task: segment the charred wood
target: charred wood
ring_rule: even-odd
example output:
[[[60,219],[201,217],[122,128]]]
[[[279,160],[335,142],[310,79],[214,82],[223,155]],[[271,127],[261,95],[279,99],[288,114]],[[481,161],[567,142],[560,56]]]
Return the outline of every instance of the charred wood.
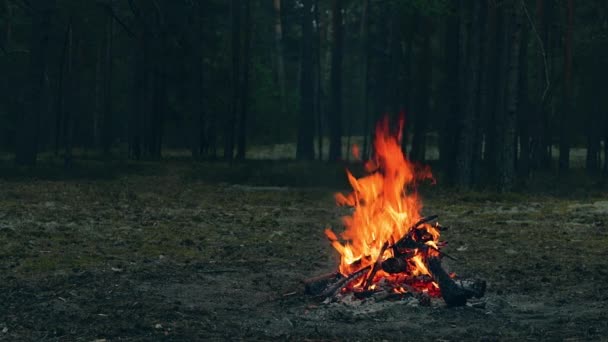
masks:
[[[382,247],[377,259],[372,268],[365,282],[364,289],[364,291],[367,291],[372,283],[374,277],[381,266],[382,262],[382,257],[388,246],[388,242],[385,242]]]
[[[382,269],[386,272],[390,274],[395,274],[405,272],[407,271],[408,265],[406,261],[402,258],[398,258],[392,257],[393,258],[389,258],[383,262],[382,263]]]
[[[470,297],[481,297],[485,292],[485,288],[486,286],[485,281],[475,281],[475,285],[466,284],[466,286],[463,286],[463,282],[458,283],[454,281],[442,267],[441,262],[439,258],[431,258],[428,260],[429,270],[438,284],[443,298],[448,306],[464,306]]]
[[[338,281],[344,277],[338,272],[330,273],[302,280],[303,285],[304,283],[305,292],[306,294],[315,296],[320,294],[330,286]]]
[[[359,278],[371,269],[371,265],[369,265],[353,273],[346,277],[339,280],[334,284],[326,288],[326,290],[321,293],[318,297],[325,298],[333,298],[337,295],[340,290],[349,284],[353,281]]]

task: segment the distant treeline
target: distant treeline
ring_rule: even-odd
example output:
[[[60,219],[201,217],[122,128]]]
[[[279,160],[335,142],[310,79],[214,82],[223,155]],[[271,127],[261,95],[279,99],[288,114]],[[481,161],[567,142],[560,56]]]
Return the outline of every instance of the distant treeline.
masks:
[[[566,171],[570,166],[570,149],[575,146],[587,147],[586,167],[589,173],[608,172],[608,96],[604,95],[603,80],[608,73],[608,2],[563,0],[327,0],[0,0],[0,74],[0,147],[13,154],[18,165],[34,165],[40,152],[52,152],[71,165],[76,147],[96,151],[111,161],[122,148],[131,159],[159,159],[164,148],[190,149],[193,159],[246,159],[249,145],[297,142],[297,159],[308,160],[327,155],[331,161],[344,158],[341,137],[364,136],[362,152],[369,155],[374,122],[381,116],[405,112],[407,152],[414,161],[426,160],[429,133],[437,134],[441,169],[451,183],[466,188],[483,182],[507,191],[535,170]],[[558,146],[558,156],[552,156],[552,146]]]

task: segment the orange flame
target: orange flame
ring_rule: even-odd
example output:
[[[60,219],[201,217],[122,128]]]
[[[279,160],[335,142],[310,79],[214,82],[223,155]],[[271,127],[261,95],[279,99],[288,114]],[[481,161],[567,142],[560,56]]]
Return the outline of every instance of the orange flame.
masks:
[[[398,132],[391,134],[388,117],[376,125],[373,158],[365,164],[365,169],[370,174],[358,179],[347,169],[348,180],[354,191],[348,194],[339,193],[335,195],[338,205],[346,205],[354,208],[353,214],[341,218],[346,229],[339,237],[345,242],[340,242],[335,233],[329,228],[324,231],[331,243],[341,256],[339,270],[343,275],[347,275],[364,267],[394,256],[392,248],[387,249],[380,255],[384,243],[387,242],[392,245],[407,234],[411,228],[421,217],[421,202],[416,191],[416,181],[423,179],[433,179],[429,168],[416,169],[403,153],[400,146],[400,140],[402,136],[403,120],[400,120]],[[409,276],[429,275],[420,251],[415,250],[413,255],[407,259]],[[433,237],[427,243],[430,247],[436,247],[440,232],[431,225],[425,224],[420,227]],[[375,277],[396,280],[398,276],[379,271]],[[428,248],[427,253],[433,250]]]

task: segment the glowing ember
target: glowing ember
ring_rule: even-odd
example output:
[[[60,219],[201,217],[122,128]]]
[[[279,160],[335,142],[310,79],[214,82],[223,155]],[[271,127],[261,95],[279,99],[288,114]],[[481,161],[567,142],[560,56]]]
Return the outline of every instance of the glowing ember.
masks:
[[[433,179],[429,168],[416,168],[405,156],[401,149],[401,140],[403,124],[401,119],[397,132],[390,132],[388,117],[376,126],[373,158],[365,164],[365,169],[368,175],[358,179],[347,170],[348,179],[354,191],[346,195],[339,193],[335,196],[338,204],[355,208],[351,215],[343,217],[345,230],[339,237],[329,228],[324,232],[341,256],[339,270],[342,275],[347,276],[370,265],[370,271],[344,289],[346,291],[372,291],[377,288],[376,283],[388,284],[394,293],[403,293],[415,291],[427,293],[431,296],[440,296],[439,288],[430,276],[426,262],[427,258],[440,256],[439,247],[439,227],[426,222],[420,222],[422,205],[416,191],[416,182],[423,179]],[[359,149],[354,147],[353,152],[359,154]]]

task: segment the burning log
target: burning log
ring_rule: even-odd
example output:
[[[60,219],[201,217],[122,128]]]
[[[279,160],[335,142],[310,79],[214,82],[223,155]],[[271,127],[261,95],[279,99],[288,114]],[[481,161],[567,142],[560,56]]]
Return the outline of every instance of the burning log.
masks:
[[[394,274],[401,273],[407,271],[407,266],[408,268],[407,262],[402,258],[398,258],[392,257],[382,262],[382,269],[386,272],[390,274]]]
[[[439,258],[431,258],[428,260],[429,270],[438,284],[443,298],[448,306],[464,306],[470,297],[475,297],[479,298],[484,295],[486,286],[485,281],[481,280],[470,282],[462,282],[458,283],[454,281],[442,267],[441,262]]]
[[[371,265],[369,265],[353,273],[346,277],[339,280],[334,284],[330,286],[324,291],[318,297],[325,298],[334,298],[339,291],[346,286],[356,279],[360,278],[363,275],[371,269]]]
[[[330,273],[307,279],[303,280],[302,282],[304,285],[306,294],[315,296],[320,294],[330,286],[338,281],[344,277],[338,272]]]
[[[364,289],[364,291],[367,291],[372,283],[374,277],[381,266],[382,260],[383,255],[386,250],[388,246],[388,242],[385,242],[382,247],[377,259],[372,268],[372,269],[365,282]]]

